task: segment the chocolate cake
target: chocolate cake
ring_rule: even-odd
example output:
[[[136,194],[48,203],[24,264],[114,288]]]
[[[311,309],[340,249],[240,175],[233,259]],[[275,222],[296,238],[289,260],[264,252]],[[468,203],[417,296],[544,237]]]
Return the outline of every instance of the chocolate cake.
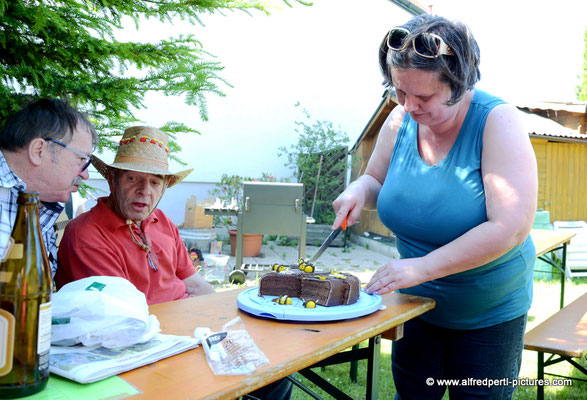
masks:
[[[260,280],[259,295],[280,296],[286,295],[290,297],[298,297],[306,302],[311,300],[320,305],[325,306],[334,306],[355,304],[358,299],[360,288],[360,281],[356,276],[345,273],[305,273],[300,270],[292,270],[280,272],[270,272],[264,275]]]

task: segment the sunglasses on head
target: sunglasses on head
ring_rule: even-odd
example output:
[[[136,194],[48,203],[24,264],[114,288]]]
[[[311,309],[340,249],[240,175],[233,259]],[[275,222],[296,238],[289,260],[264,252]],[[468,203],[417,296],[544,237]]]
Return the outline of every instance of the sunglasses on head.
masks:
[[[442,38],[436,34],[424,32],[416,35],[411,42],[415,53],[422,57],[429,58],[436,58],[442,55],[453,55],[452,51]],[[410,44],[406,42],[406,38],[410,35],[410,31],[401,27],[395,27],[390,30],[386,40],[388,48],[394,51],[401,51]]]

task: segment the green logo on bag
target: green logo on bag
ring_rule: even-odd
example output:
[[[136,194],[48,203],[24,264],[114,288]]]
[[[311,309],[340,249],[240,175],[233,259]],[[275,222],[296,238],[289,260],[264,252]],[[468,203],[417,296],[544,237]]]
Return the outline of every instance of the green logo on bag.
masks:
[[[52,318],[52,325],[60,325],[69,324],[70,322],[70,318],[68,317],[64,317],[60,318]]]
[[[92,284],[88,286],[85,290],[90,291],[102,291],[106,286],[106,284],[101,283],[97,282],[93,282]]]

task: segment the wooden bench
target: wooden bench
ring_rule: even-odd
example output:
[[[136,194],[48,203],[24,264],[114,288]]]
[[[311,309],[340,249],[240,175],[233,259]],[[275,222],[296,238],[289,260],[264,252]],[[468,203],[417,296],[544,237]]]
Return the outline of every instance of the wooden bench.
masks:
[[[587,352],[587,292],[580,297],[525,334],[524,349],[538,351],[538,379],[544,379],[544,367],[564,361],[567,361],[580,371],[587,376],[587,370],[572,358],[583,358]],[[539,384],[537,398],[541,400],[544,398],[544,386]],[[548,359],[544,361],[544,353],[550,354]]]

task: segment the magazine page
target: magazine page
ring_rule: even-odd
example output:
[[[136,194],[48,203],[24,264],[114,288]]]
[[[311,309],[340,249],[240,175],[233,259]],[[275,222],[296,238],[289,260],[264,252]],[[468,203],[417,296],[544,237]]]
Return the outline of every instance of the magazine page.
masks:
[[[71,347],[51,346],[50,361],[50,372],[81,383],[91,383],[145,365],[149,364],[196,347],[198,346],[198,341],[194,337],[157,334],[154,338],[144,343],[137,344],[120,350],[114,350],[101,347],[88,347],[80,345]]]

